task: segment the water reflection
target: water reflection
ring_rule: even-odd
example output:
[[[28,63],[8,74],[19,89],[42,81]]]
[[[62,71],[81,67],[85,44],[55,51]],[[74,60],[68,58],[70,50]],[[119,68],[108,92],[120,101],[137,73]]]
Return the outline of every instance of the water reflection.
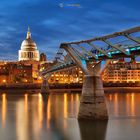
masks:
[[[93,139],[98,140],[105,140],[106,136],[106,130],[108,121],[95,121],[97,122],[89,121],[79,121],[79,125],[80,129],[81,137],[82,140],[95,140]]]
[[[67,94],[65,92],[64,97],[64,118],[67,118]]]
[[[114,103],[115,111],[114,109],[116,116],[120,115],[118,113],[118,94],[115,94],[114,96],[115,100],[114,98]]]
[[[25,94],[24,97],[24,104],[25,114],[27,114],[28,110],[28,94]]]
[[[44,139],[51,140],[55,139],[60,140],[94,140],[92,139],[101,140],[111,140],[124,139],[131,140],[133,135],[139,137],[140,121],[140,108],[139,110],[140,102],[140,94],[133,93],[121,94],[116,93],[112,94],[106,94],[107,103],[109,114],[110,119],[107,124],[107,122],[95,122],[83,121],[78,122],[76,118],[78,113],[80,98],[80,94],[66,94],[68,93],[60,94],[50,94],[49,96],[43,95],[39,93],[34,94],[30,94],[26,92],[25,94],[14,94],[0,93],[1,98],[0,102],[1,106],[0,117],[1,115],[0,130],[1,140],[11,139],[9,137],[20,140],[46,140]],[[122,132],[123,129],[124,135]]]
[[[48,122],[51,118],[51,104],[50,99],[48,99],[48,103],[46,113],[48,114],[46,115]],[[47,127],[50,128],[50,127],[51,126]],[[48,126],[48,125],[47,124],[47,126]]]
[[[19,100],[16,104],[16,124],[17,136],[18,140],[23,140],[28,139],[28,118],[29,120],[28,115],[28,110],[26,110],[27,108],[27,105],[25,109],[24,103],[25,104],[23,100]]]
[[[135,116],[135,96],[134,92],[131,96],[131,110],[132,116]]]
[[[42,93],[38,94],[38,112],[39,126],[40,130],[42,128],[43,114],[44,110],[43,112],[43,99],[41,98],[43,98],[41,94]]]
[[[132,93],[120,94],[117,93],[113,94],[108,94],[106,95],[107,99],[108,109],[109,107],[108,111],[109,109],[110,118],[115,117],[121,117],[125,116],[132,117],[139,116],[140,114],[140,110],[139,110],[137,105],[140,104],[140,94]]]
[[[7,107],[7,103],[6,94],[4,92],[2,95],[2,110],[1,108],[2,112],[2,123],[3,129],[5,127],[6,119]]]

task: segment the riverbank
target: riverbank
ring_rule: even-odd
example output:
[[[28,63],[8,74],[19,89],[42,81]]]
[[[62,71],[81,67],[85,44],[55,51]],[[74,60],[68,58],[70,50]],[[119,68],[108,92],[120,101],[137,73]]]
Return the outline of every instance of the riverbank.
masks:
[[[135,92],[136,93],[140,93],[140,87],[104,87],[105,94],[106,93],[119,93],[117,92],[126,93],[131,93]],[[61,92],[65,93],[63,92],[70,93],[81,93],[82,92],[82,88],[72,89],[74,88],[70,88],[68,89],[50,89],[50,93],[63,93]]]
[[[41,88],[41,84],[36,83],[38,84],[34,83],[19,83],[21,84],[17,83],[14,83],[10,84],[2,84],[0,85],[0,89],[40,89]]]
[[[41,89],[41,83],[14,83],[10,84],[2,84],[0,85],[0,89]],[[82,84],[50,84],[49,87],[51,89],[78,89],[82,88]]]
[[[140,87],[104,87],[105,94],[106,93],[114,93],[118,92],[125,93],[132,93],[133,92],[140,93]]]
[[[119,93],[131,93],[135,92],[136,93],[140,93],[140,87],[132,87],[134,88],[130,87],[106,87],[108,88],[104,87],[105,94],[112,93],[112,94]],[[21,94],[26,92],[28,94],[32,94],[41,93],[41,89],[40,88],[36,88],[32,89],[26,88],[27,89],[21,88],[22,89],[18,88],[12,88],[7,89],[0,89],[0,93],[10,93],[17,94],[21,93]],[[74,88],[71,88],[67,89],[50,89],[50,94],[54,94],[69,93],[77,93],[81,94],[82,92],[82,88],[78,88],[72,89]]]
[[[26,91],[26,90],[30,92],[30,93],[41,92],[41,84],[27,83],[21,83],[23,84],[19,83],[21,84],[6,84],[0,85],[0,90],[5,91],[9,90],[10,92],[11,90],[16,91],[14,90],[21,92],[22,89],[22,91]],[[64,92],[68,93],[75,92],[81,92],[82,90],[82,84],[53,84],[49,85],[50,87],[50,92],[53,93],[60,93]],[[116,87],[104,87],[105,93],[109,93],[124,92],[140,92],[140,87],[135,87],[133,86],[134,87],[129,86],[131,87],[126,86],[122,87],[123,86],[119,87],[118,86]]]

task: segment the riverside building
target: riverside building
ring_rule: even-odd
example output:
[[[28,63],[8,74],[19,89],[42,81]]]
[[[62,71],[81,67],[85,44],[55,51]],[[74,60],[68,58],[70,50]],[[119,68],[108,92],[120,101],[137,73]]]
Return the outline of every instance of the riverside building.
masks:
[[[59,83],[64,84],[64,83],[68,84],[73,83],[82,83],[83,81],[83,73],[80,68],[76,67],[71,67],[73,68],[68,68],[62,71],[53,73],[50,78],[49,81],[49,83],[56,84],[54,83]]]
[[[117,83],[115,84],[120,83],[140,83],[140,63],[136,62],[128,62],[112,61],[104,71],[102,75],[102,79],[104,83]],[[83,83],[83,79],[84,75],[80,68],[76,67],[71,67],[73,68],[67,68],[60,72],[56,72],[52,74],[49,80],[49,82],[53,84],[54,83]]]
[[[33,82],[32,73],[32,66],[31,64],[29,65],[22,64],[18,62],[1,62],[0,65],[0,84],[13,83],[31,83]]]
[[[105,84],[106,83],[140,83],[140,63],[136,62],[124,62],[114,61],[112,62],[111,62],[105,70],[102,76],[102,78]]]

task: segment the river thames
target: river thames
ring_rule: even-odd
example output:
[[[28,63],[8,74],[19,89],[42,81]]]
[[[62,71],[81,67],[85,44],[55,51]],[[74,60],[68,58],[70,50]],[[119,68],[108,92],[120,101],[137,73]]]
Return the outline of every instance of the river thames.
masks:
[[[43,96],[39,93],[30,94],[27,92],[22,93],[20,92],[14,93],[1,92],[0,95],[0,140],[139,140],[140,136],[140,94],[135,92],[131,93],[111,93],[105,94],[106,96],[107,105],[109,114],[109,118],[108,122],[101,121],[97,122],[83,121],[78,122],[78,120],[76,119],[78,111],[80,99],[80,93],[67,93],[51,94],[47,97],[48,96]]]

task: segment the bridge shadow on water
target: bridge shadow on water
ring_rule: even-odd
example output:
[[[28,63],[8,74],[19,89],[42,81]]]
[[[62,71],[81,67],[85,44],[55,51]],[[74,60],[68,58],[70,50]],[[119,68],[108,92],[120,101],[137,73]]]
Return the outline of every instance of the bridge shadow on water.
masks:
[[[81,140],[105,140],[106,136],[107,125],[108,121],[84,121],[80,120],[79,122],[78,120],[80,130],[81,138]]]

